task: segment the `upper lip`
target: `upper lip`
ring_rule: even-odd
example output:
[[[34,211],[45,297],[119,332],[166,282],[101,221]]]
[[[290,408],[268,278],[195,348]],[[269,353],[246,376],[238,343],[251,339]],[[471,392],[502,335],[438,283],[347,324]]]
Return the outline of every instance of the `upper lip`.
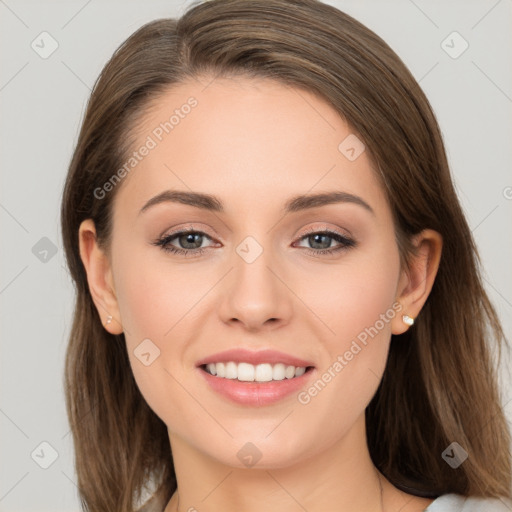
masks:
[[[310,362],[305,360],[285,353],[273,350],[264,350],[252,351],[244,349],[231,349],[208,356],[195,363],[198,367],[209,363],[228,362],[246,362],[255,365],[264,363],[275,364],[280,363],[297,367],[302,367],[315,366]]]

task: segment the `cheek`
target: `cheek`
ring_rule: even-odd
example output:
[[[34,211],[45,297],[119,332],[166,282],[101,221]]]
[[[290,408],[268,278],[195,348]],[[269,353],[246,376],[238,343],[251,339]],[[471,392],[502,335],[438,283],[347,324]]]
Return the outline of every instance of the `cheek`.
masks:
[[[318,316],[329,327],[329,331],[323,329],[328,335],[324,337],[328,351],[332,355],[349,349],[352,340],[359,338],[363,342],[368,329],[372,331],[372,338],[387,339],[391,332],[391,319],[396,315],[395,306],[397,286],[400,270],[399,254],[395,245],[382,243],[373,245],[372,250],[361,251],[348,255],[342,263],[334,265],[319,266],[314,279],[302,280],[304,284],[301,293],[304,300]]]
[[[183,337],[178,334],[184,322],[179,322],[185,313],[183,291],[179,273],[175,271],[171,273],[162,266],[155,265],[150,256],[153,251],[124,242],[121,236],[118,241],[114,241],[112,249],[115,289],[129,358],[134,377],[141,392],[150,406],[158,415],[162,410],[162,406],[159,402],[162,398],[168,396],[169,387],[173,382],[168,372],[174,373],[172,361],[178,359],[172,357],[174,353],[178,353],[184,348],[179,345],[184,344]],[[124,257],[125,253],[131,256]]]
[[[180,326],[181,321],[202,293],[194,279],[195,274],[190,272],[178,265],[173,264],[158,254],[158,249],[142,247],[123,247],[120,243],[117,249],[117,254],[123,254],[124,250],[129,251],[130,258],[116,257],[116,253],[113,249],[113,265],[115,269],[115,280],[117,296],[123,327],[130,343],[138,343],[145,338],[153,339],[159,346],[173,336],[176,328]]]
[[[399,252],[391,246],[382,246],[382,250],[359,254],[345,265],[333,266],[315,275],[314,286],[309,288],[309,293],[302,292],[305,300],[329,328],[322,337],[323,342],[318,352],[321,365],[318,369],[317,380],[298,397],[298,401],[306,412],[306,421],[310,422],[314,433],[313,422],[328,425],[324,430],[325,442],[329,443],[329,438],[339,435],[339,430],[348,428],[361,415],[376,391],[386,364],[391,332],[391,322],[399,313],[400,307],[396,301],[395,293],[399,274]]]

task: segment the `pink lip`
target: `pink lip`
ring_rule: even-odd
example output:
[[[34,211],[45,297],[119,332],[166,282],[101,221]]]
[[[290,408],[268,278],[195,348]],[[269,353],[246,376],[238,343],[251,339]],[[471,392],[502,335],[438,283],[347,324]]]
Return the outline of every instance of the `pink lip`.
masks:
[[[272,350],[267,350],[251,351],[244,349],[233,349],[214,354],[201,360],[196,363],[198,367],[209,363],[226,362],[232,361],[237,363],[240,362],[246,362],[255,365],[265,363],[273,364],[282,363],[286,365],[291,365],[297,367],[302,367],[315,366],[311,362],[295,357],[285,353]]]
[[[306,383],[316,371],[314,368],[308,369],[302,376],[289,379],[284,379],[280,381],[258,382],[243,382],[236,379],[219,378],[210,374],[199,366],[198,370],[203,377],[213,390],[234,402],[241,405],[258,406],[263,406],[272,404],[294,393],[297,393],[301,388],[305,387]]]

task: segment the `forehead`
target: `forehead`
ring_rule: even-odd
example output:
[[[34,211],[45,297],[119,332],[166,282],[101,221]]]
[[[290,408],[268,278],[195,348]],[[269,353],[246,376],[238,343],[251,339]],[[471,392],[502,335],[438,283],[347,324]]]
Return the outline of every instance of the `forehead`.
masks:
[[[134,130],[136,141],[132,150],[138,154],[136,164],[128,171],[116,198],[119,207],[140,207],[151,197],[167,189],[190,190],[212,194],[223,198],[228,210],[235,211],[248,202],[261,206],[276,203],[280,206],[291,196],[328,190],[339,190],[365,196],[369,202],[382,203],[385,199],[363,144],[337,112],[325,101],[311,92],[267,79],[231,78],[214,79],[210,78],[185,82],[174,86],[153,101]]]

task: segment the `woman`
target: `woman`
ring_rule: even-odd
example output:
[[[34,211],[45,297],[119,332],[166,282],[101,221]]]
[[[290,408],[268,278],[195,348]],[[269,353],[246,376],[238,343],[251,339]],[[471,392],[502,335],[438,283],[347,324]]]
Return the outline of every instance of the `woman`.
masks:
[[[373,32],[335,8],[313,0],[214,0],[191,7],[180,20],[160,19],[141,27],[117,50],[94,86],[66,182],[62,205],[63,238],[70,270],[77,287],[76,308],[66,361],[67,406],[74,438],[80,498],[89,511],[158,511],[394,511],[509,510],[511,467],[509,451],[510,436],[500,401],[489,343],[504,344],[502,328],[479,275],[477,250],[455,193],[438,124],[424,93],[396,54]]]

